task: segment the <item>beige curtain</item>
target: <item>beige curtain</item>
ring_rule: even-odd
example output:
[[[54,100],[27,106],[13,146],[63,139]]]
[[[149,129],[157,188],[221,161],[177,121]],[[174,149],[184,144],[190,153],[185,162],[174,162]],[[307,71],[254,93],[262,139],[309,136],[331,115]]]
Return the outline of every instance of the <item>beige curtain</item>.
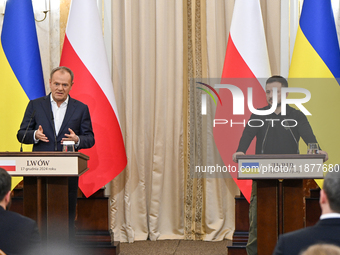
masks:
[[[211,125],[215,109],[213,103],[208,106],[209,111],[205,118],[200,114],[201,98],[192,79],[217,78],[221,76],[234,2],[233,0],[124,0],[112,2],[112,39],[113,43],[112,56],[112,73],[115,92],[128,160],[127,168],[111,184],[110,227],[113,231],[115,240],[126,242],[141,240],[181,239],[214,241],[233,238],[235,215],[234,197],[240,192],[231,178],[204,178],[200,175],[192,176],[196,166],[223,164],[215,145]],[[270,23],[271,12],[266,0],[261,0],[261,6],[266,10],[265,23]],[[269,31],[270,44],[275,45],[276,37]],[[272,0],[276,3],[275,10],[279,7],[279,0]],[[276,55],[272,54],[272,62],[276,63]]]
[[[184,174],[183,147],[183,17],[183,5],[181,0],[170,1],[166,0],[126,0],[124,1],[113,1],[112,11],[113,49],[113,80],[120,116],[120,120],[125,140],[128,164],[125,170],[113,181],[111,205],[111,227],[114,232],[114,240],[129,242],[137,240],[183,239]]]
[[[208,100],[208,114],[202,117],[201,110],[201,92],[195,89],[197,81],[205,81],[209,78],[217,78],[221,76],[224,59],[224,55],[226,47],[227,30],[226,17],[229,17],[228,10],[232,13],[233,1],[217,1],[193,0],[188,2],[187,21],[188,53],[188,70],[187,75],[189,79],[188,84],[189,95],[188,99],[189,123],[188,131],[189,141],[188,152],[189,150],[189,167],[186,180],[185,239],[216,241],[226,239],[231,239],[234,229],[235,214],[234,197],[240,192],[232,179],[213,176],[196,174],[195,169],[196,166],[213,166],[217,165],[224,166],[214,142],[212,124],[215,113],[215,107],[213,103]],[[192,178],[193,174],[196,178]]]

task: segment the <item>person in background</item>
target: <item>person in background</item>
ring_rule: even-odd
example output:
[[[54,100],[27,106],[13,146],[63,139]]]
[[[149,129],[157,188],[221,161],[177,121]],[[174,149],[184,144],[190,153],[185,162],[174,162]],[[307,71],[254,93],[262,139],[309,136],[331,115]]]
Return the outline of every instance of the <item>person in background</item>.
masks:
[[[326,244],[318,244],[310,246],[306,251],[305,251],[300,254],[302,255],[340,255],[340,247],[334,245]]]
[[[35,221],[31,219],[14,212],[8,211],[11,201],[11,177],[6,170],[0,168],[0,251],[8,255],[15,254],[19,255],[22,254],[39,254],[41,247],[41,240],[37,225]]]
[[[320,199],[319,201],[322,213],[319,221],[313,226],[284,234],[280,236],[274,251],[273,255],[297,255],[311,245],[320,243],[340,246],[340,166],[335,164],[335,167],[326,174],[324,181],[323,188],[320,192]]]
[[[254,127],[247,125],[246,126],[241,137],[237,151],[233,154],[232,158],[234,162],[237,162],[236,156],[245,154],[253,139],[256,137],[256,147],[255,154],[299,154],[299,141],[301,137],[306,144],[311,143],[318,143],[312,129],[305,115],[300,111],[293,108],[288,105],[286,107],[286,115],[281,115],[281,87],[288,87],[288,83],[286,79],[281,76],[276,75],[267,79],[266,84],[266,99],[268,105],[258,110],[267,110],[271,108],[273,103],[273,89],[277,88],[277,106],[275,112],[268,115],[261,116],[254,114],[252,114],[249,121],[252,120],[257,123],[259,119],[263,121],[264,125]],[[257,255],[257,182],[253,181],[249,210],[249,221],[250,225],[248,242],[246,248],[248,255]],[[326,155],[325,161],[328,159],[328,154],[324,151],[318,149],[318,153]],[[271,119],[277,120],[275,122],[267,121]],[[297,124],[295,127],[295,123],[291,120],[296,120]],[[280,124],[285,122],[284,126]]]
[[[74,141],[75,145],[75,150],[90,148],[95,144],[94,134],[92,128],[92,124],[89,109],[87,105],[70,97],[68,93],[72,90],[74,75],[71,69],[63,66],[54,68],[51,72],[49,81],[51,93],[49,95],[30,101],[26,109],[24,117],[19,130],[17,134],[17,138],[19,142],[27,144],[33,144],[33,151],[62,151],[62,145],[64,141]],[[78,177],[68,177],[69,187],[69,227],[70,239],[73,239],[75,235],[75,228],[74,224],[76,213],[76,209],[78,185]]]

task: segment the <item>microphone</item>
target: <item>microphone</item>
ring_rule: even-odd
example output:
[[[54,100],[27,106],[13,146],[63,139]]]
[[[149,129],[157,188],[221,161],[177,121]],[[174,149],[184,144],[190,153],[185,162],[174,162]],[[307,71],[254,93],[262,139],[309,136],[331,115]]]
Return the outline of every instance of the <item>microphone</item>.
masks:
[[[51,111],[51,118],[53,125],[52,124],[53,129],[54,139],[54,150],[57,151],[57,144],[56,133],[54,119],[53,111]]]
[[[268,122],[267,129],[263,140],[262,145],[261,154],[264,154],[264,147],[266,139],[269,129],[269,120]]]
[[[288,126],[286,126],[285,129],[290,131],[291,134],[296,144],[297,148],[297,154],[299,154],[299,146],[297,141],[290,127]],[[289,122],[287,120],[284,120],[285,123],[286,121]]]
[[[23,150],[23,148],[22,148],[24,140],[28,131],[29,125],[30,127],[31,122],[33,119],[35,115],[36,110],[34,108],[34,110],[30,118],[28,125],[26,129],[23,137],[21,143],[20,152],[24,151]]]

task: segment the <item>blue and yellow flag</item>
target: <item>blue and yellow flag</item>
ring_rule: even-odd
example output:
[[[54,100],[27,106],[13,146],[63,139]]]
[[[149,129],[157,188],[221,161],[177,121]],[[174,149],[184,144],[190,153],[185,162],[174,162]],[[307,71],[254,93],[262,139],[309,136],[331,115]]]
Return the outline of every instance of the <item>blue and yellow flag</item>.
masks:
[[[0,97],[0,151],[19,151],[21,145],[17,140],[16,135],[21,123],[28,102],[33,99],[44,96],[45,92],[42,68],[35,24],[33,9],[31,0],[7,0],[5,13],[1,35],[0,50],[0,86],[1,90]],[[12,179],[13,185],[19,181]],[[27,146],[24,150],[29,150]]]
[[[340,108],[339,100],[340,96],[340,87],[339,83],[340,73],[340,52],[335,23],[331,4],[331,0],[310,0],[304,1],[294,48],[289,74],[289,85],[295,87],[302,87],[308,89],[311,94],[311,100],[304,105],[312,115],[307,116],[315,134],[321,149],[327,152],[329,156],[329,160],[325,162],[324,169],[340,163],[340,157],[338,145],[340,142],[339,120]],[[306,153],[306,147],[302,148],[300,142],[300,149],[301,153]],[[322,182],[316,181],[321,186]]]

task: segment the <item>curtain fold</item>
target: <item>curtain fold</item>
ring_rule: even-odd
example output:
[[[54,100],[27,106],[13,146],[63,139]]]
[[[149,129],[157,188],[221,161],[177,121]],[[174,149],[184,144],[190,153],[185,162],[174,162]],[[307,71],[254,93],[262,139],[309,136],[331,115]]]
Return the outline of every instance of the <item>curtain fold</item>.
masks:
[[[188,40],[187,47],[188,51],[187,55],[188,61],[187,75],[190,79],[187,82],[189,90],[188,109],[189,113],[188,142],[189,166],[186,181],[186,203],[185,212],[186,217],[185,230],[185,239],[194,240],[216,241],[226,239],[231,239],[234,229],[234,215],[235,213],[234,196],[240,192],[232,179],[213,178],[207,174],[200,174],[195,172],[196,166],[213,166],[217,164],[223,166],[223,162],[215,145],[212,129],[212,125],[215,113],[215,106],[212,100],[207,100],[208,106],[208,110],[207,115],[201,115],[201,90],[196,89],[197,82],[207,82],[207,78],[217,78],[221,76],[224,61],[224,57],[226,46],[228,13],[232,13],[233,1],[217,1],[187,0],[188,9],[187,16],[187,36]]]
[[[234,197],[240,192],[231,178],[199,178],[204,175],[193,175],[196,166],[223,164],[214,142],[212,124],[215,113],[215,104],[209,99],[207,116],[201,116],[201,90],[196,89],[196,81],[202,81],[207,78],[217,78],[221,77],[234,2],[227,0],[138,0],[112,1],[112,39],[113,43],[112,58],[112,76],[122,130],[125,141],[128,163],[126,168],[111,184],[110,227],[113,231],[115,240],[126,242],[141,240],[181,239],[215,241],[231,238],[235,227],[235,206]],[[268,13],[267,20],[271,17]]]
[[[113,49],[113,84],[120,98],[118,105],[128,159],[128,166],[113,182],[111,196],[111,228],[114,232],[115,240],[130,242],[137,240],[179,239],[183,238],[183,171],[184,167],[183,158],[183,124],[182,120],[183,106],[183,91],[182,87],[183,71],[183,9],[182,1],[150,0],[139,0],[113,1],[112,11]]]

